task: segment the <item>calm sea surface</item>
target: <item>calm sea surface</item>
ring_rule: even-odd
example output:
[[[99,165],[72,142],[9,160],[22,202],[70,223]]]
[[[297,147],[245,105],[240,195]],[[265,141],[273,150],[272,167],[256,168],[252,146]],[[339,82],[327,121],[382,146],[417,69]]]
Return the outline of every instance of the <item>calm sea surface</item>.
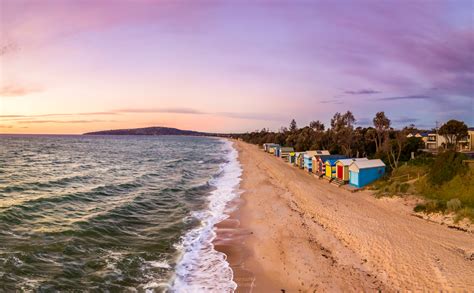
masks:
[[[203,290],[221,292],[235,289],[231,271],[222,254],[215,251],[211,242],[215,235],[212,228],[215,223],[225,218],[225,204],[235,197],[241,172],[236,153],[230,143],[219,139],[186,137],[86,136],[0,136],[0,291],[132,291],[180,292]]]

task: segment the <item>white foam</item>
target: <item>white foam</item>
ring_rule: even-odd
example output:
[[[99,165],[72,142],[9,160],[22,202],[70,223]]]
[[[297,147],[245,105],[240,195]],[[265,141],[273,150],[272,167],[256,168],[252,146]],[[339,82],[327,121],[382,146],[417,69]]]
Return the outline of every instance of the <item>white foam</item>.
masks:
[[[155,268],[160,268],[169,269],[170,267],[171,266],[167,263],[162,261],[151,261],[147,262],[148,265]]]
[[[221,166],[222,175],[209,182],[216,188],[209,196],[209,209],[204,211],[196,212],[192,215],[201,221],[201,226],[188,232],[183,238],[181,243],[178,248],[182,251],[182,256],[176,267],[175,277],[171,286],[171,292],[232,292],[237,288],[237,284],[233,280],[233,272],[226,260],[226,255],[215,250],[212,242],[215,238],[214,225],[229,217],[225,212],[227,204],[238,196],[237,188],[239,184],[242,171],[238,158],[238,153],[233,147],[231,142],[225,140],[224,149],[227,153],[227,160],[229,161]]]

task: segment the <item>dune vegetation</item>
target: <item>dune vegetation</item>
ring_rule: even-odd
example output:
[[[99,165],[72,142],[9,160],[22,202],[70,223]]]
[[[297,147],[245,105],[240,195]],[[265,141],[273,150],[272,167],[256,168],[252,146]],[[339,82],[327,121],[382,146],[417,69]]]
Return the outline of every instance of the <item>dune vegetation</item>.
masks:
[[[424,155],[417,159],[408,162],[396,169],[387,177],[374,183],[372,188],[376,189],[376,196],[384,196],[403,195],[410,194],[422,197],[425,201],[415,207],[415,212],[421,212],[432,213],[436,212],[456,214],[456,221],[467,218],[474,222],[474,170],[463,163],[467,158],[464,154],[451,151],[446,151],[435,157]]]

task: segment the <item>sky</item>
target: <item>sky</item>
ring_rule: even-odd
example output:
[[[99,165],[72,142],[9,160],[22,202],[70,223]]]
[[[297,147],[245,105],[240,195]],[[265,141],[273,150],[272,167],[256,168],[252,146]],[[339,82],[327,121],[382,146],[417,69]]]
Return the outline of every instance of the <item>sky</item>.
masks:
[[[327,126],[334,113],[352,110],[359,126],[369,126],[377,111],[385,111],[395,128],[413,124],[420,128],[429,129],[450,119],[464,120],[469,127],[474,125],[474,0],[439,1],[435,0],[299,1],[243,1],[67,0],[0,0],[0,133],[31,133],[72,134],[108,129],[162,126],[213,132],[243,132],[266,128],[277,130],[294,118],[301,127],[313,120],[322,120]]]

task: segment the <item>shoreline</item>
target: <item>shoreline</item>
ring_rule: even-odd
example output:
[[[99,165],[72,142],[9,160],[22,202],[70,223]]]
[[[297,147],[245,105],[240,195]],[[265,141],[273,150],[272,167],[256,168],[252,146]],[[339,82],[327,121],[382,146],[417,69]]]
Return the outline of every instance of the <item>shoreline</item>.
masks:
[[[474,290],[474,238],[472,234],[455,230],[411,216],[409,207],[393,201],[376,199],[367,192],[351,193],[321,181],[260,150],[255,146],[238,141],[233,141],[243,171],[240,184],[241,196],[232,202],[231,207],[235,208],[228,218],[215,226],[216,236],[214,241],[215,249],[225,254],[234,274],[234,280],[238,285],[236,292],[255,292],[268,291],[272,292],[315,291],[354,291],[441,290]]]
[[[217,237],[215,227],[219,223],[228,217],[227,209],[229,203],[236,199],[239,195],[237,191],[239,186],[242,169],[238,160],[238,154],[231,141],[224,141],[223,150],[226,154],[227,162],[220,164],[219,170],[209,182],[207,183],[213,187],[208,197],[208,209],[193,212],[193,217],[197,218],[202,224],[188,231],[182,236],[180,244],[182,253],[177,262],[174,278],[170,282],[171,289],[174,291],[194,291],[206,288],[211,288],[218,291],[227,292],[234,290],[237,285],[233,280],[233,271],[226,260],[225,256],[221,252],[214,248],[214,241]]]

